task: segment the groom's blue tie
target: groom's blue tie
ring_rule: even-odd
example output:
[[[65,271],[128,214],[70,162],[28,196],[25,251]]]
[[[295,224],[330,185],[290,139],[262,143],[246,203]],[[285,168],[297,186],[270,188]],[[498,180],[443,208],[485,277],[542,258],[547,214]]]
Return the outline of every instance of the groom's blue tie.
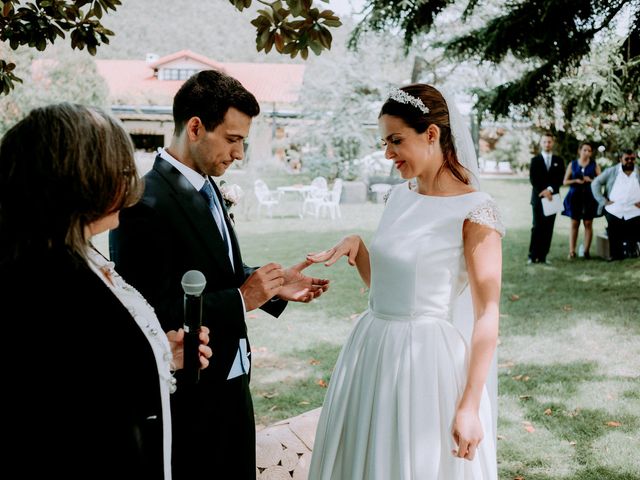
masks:
[[[199,192],[207,202],[208,207],[212,214],[220,232],[222,238],[224,242],[225,246],[229,247],[226,232],[217,197],[210,182],[207,179]]]

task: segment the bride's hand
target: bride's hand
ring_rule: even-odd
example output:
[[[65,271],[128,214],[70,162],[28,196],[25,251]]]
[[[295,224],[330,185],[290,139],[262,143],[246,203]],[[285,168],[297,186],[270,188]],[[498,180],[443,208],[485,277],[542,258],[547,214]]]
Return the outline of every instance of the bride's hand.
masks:
[[[479,445],[483,438],[483,429],[477,412],[471,410],[459,409],[456,413],[456,415],[452,431],[453,438],[458,448],[452,452],[456,456],[470,461],[474,458]]]
[[[307,260],[314,263],[318,263],[325,262],[325,266],[329,266],[335,263],[340,258],[343,256],[348,256],[348,263],[354,267],[356,264],[356,259],[361,242],[361,238],[357,235],[349,235],[351,236],[344,237],[337,245],[330,249],[316,253],[311,253],[307,255]]]

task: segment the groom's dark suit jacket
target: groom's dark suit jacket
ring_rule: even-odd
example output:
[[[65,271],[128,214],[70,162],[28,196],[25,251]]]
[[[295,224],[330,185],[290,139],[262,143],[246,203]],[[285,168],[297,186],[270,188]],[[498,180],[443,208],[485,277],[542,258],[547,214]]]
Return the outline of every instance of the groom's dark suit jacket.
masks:
[[[215,478],[223,468],[233,468],[235,479],[255,478],[255,427],[248,375],[226,380],[237,354],[239,341],[247,336],[242,300],[238,289],[254,269],[244,266],[232,223],[225,211],[225,217],[234,254],[235,272],[231,264],[221,235],[204,199],[178,170],[158,156],[151,171],[144,176],[145,190],[140,203],[121,212],[119,228],[113,231],[110,238],[111,259],[115,261],[118,272],[144,295],[154,308],[165,330],[181,328],[183,324],[183,292],[180,279],[187,270],[199,270],[205,275],[207,282],[203,297],[203,324],[210,328],[210,346],[213,350],[209,368],[201,372],[199,384],[193,386],[184,384],[178,371],[178,390],[172,396],[174,480],[188,480],[198,478]],[[263,309],[276,316],[285,308],[286,302],[274,301],[266,303]],[[221,205],[224,205],[219,191],[212,182]]]

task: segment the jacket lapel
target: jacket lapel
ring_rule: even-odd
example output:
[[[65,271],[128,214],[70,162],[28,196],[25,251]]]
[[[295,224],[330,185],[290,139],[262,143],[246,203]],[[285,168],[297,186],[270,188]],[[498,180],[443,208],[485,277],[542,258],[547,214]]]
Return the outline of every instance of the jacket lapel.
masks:
[[[238,272],[242,273],[242,278],[244,277],[242,260],[238,241],[233,227],[233,223],[230,218],[223,198],[218,186],[214,180],[210,177],[208,177],[214,188],[215,193],[222,208],[224,214],[224,218],[229,234],[229,239],[231,246],[235,271],[238,275]]]

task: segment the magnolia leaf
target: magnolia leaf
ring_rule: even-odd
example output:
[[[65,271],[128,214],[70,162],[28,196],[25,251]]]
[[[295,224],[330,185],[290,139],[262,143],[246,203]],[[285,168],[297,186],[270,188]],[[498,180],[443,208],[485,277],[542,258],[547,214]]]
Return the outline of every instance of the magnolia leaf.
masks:
[[[320,54],[323,49],[323,47],[321,43],[310,39],[309,43],[309,47],[316,55],[320,55]]]
[[[276,49],[279,53],[282,53],[284,46],[284,40],[281,34],[279,33],[275,33],[274,36],[274,42]]]
[[[297,20],[289,22],[288,22],[282,25],[293,30],[298,30],[300,29],[307,24],[307,21],[303,20]]]
[[[261,9],[257,10],[257,12],[261,17],[267,20],[268,20],[269,24],[275,24],[274,18],[271,12],[267,10],[263,9]]]
[[[264,47],[265,53],[269,53],[271,50],[274,44],[274,34],[271,32],[269,32],[269,34],[265,43]]]

